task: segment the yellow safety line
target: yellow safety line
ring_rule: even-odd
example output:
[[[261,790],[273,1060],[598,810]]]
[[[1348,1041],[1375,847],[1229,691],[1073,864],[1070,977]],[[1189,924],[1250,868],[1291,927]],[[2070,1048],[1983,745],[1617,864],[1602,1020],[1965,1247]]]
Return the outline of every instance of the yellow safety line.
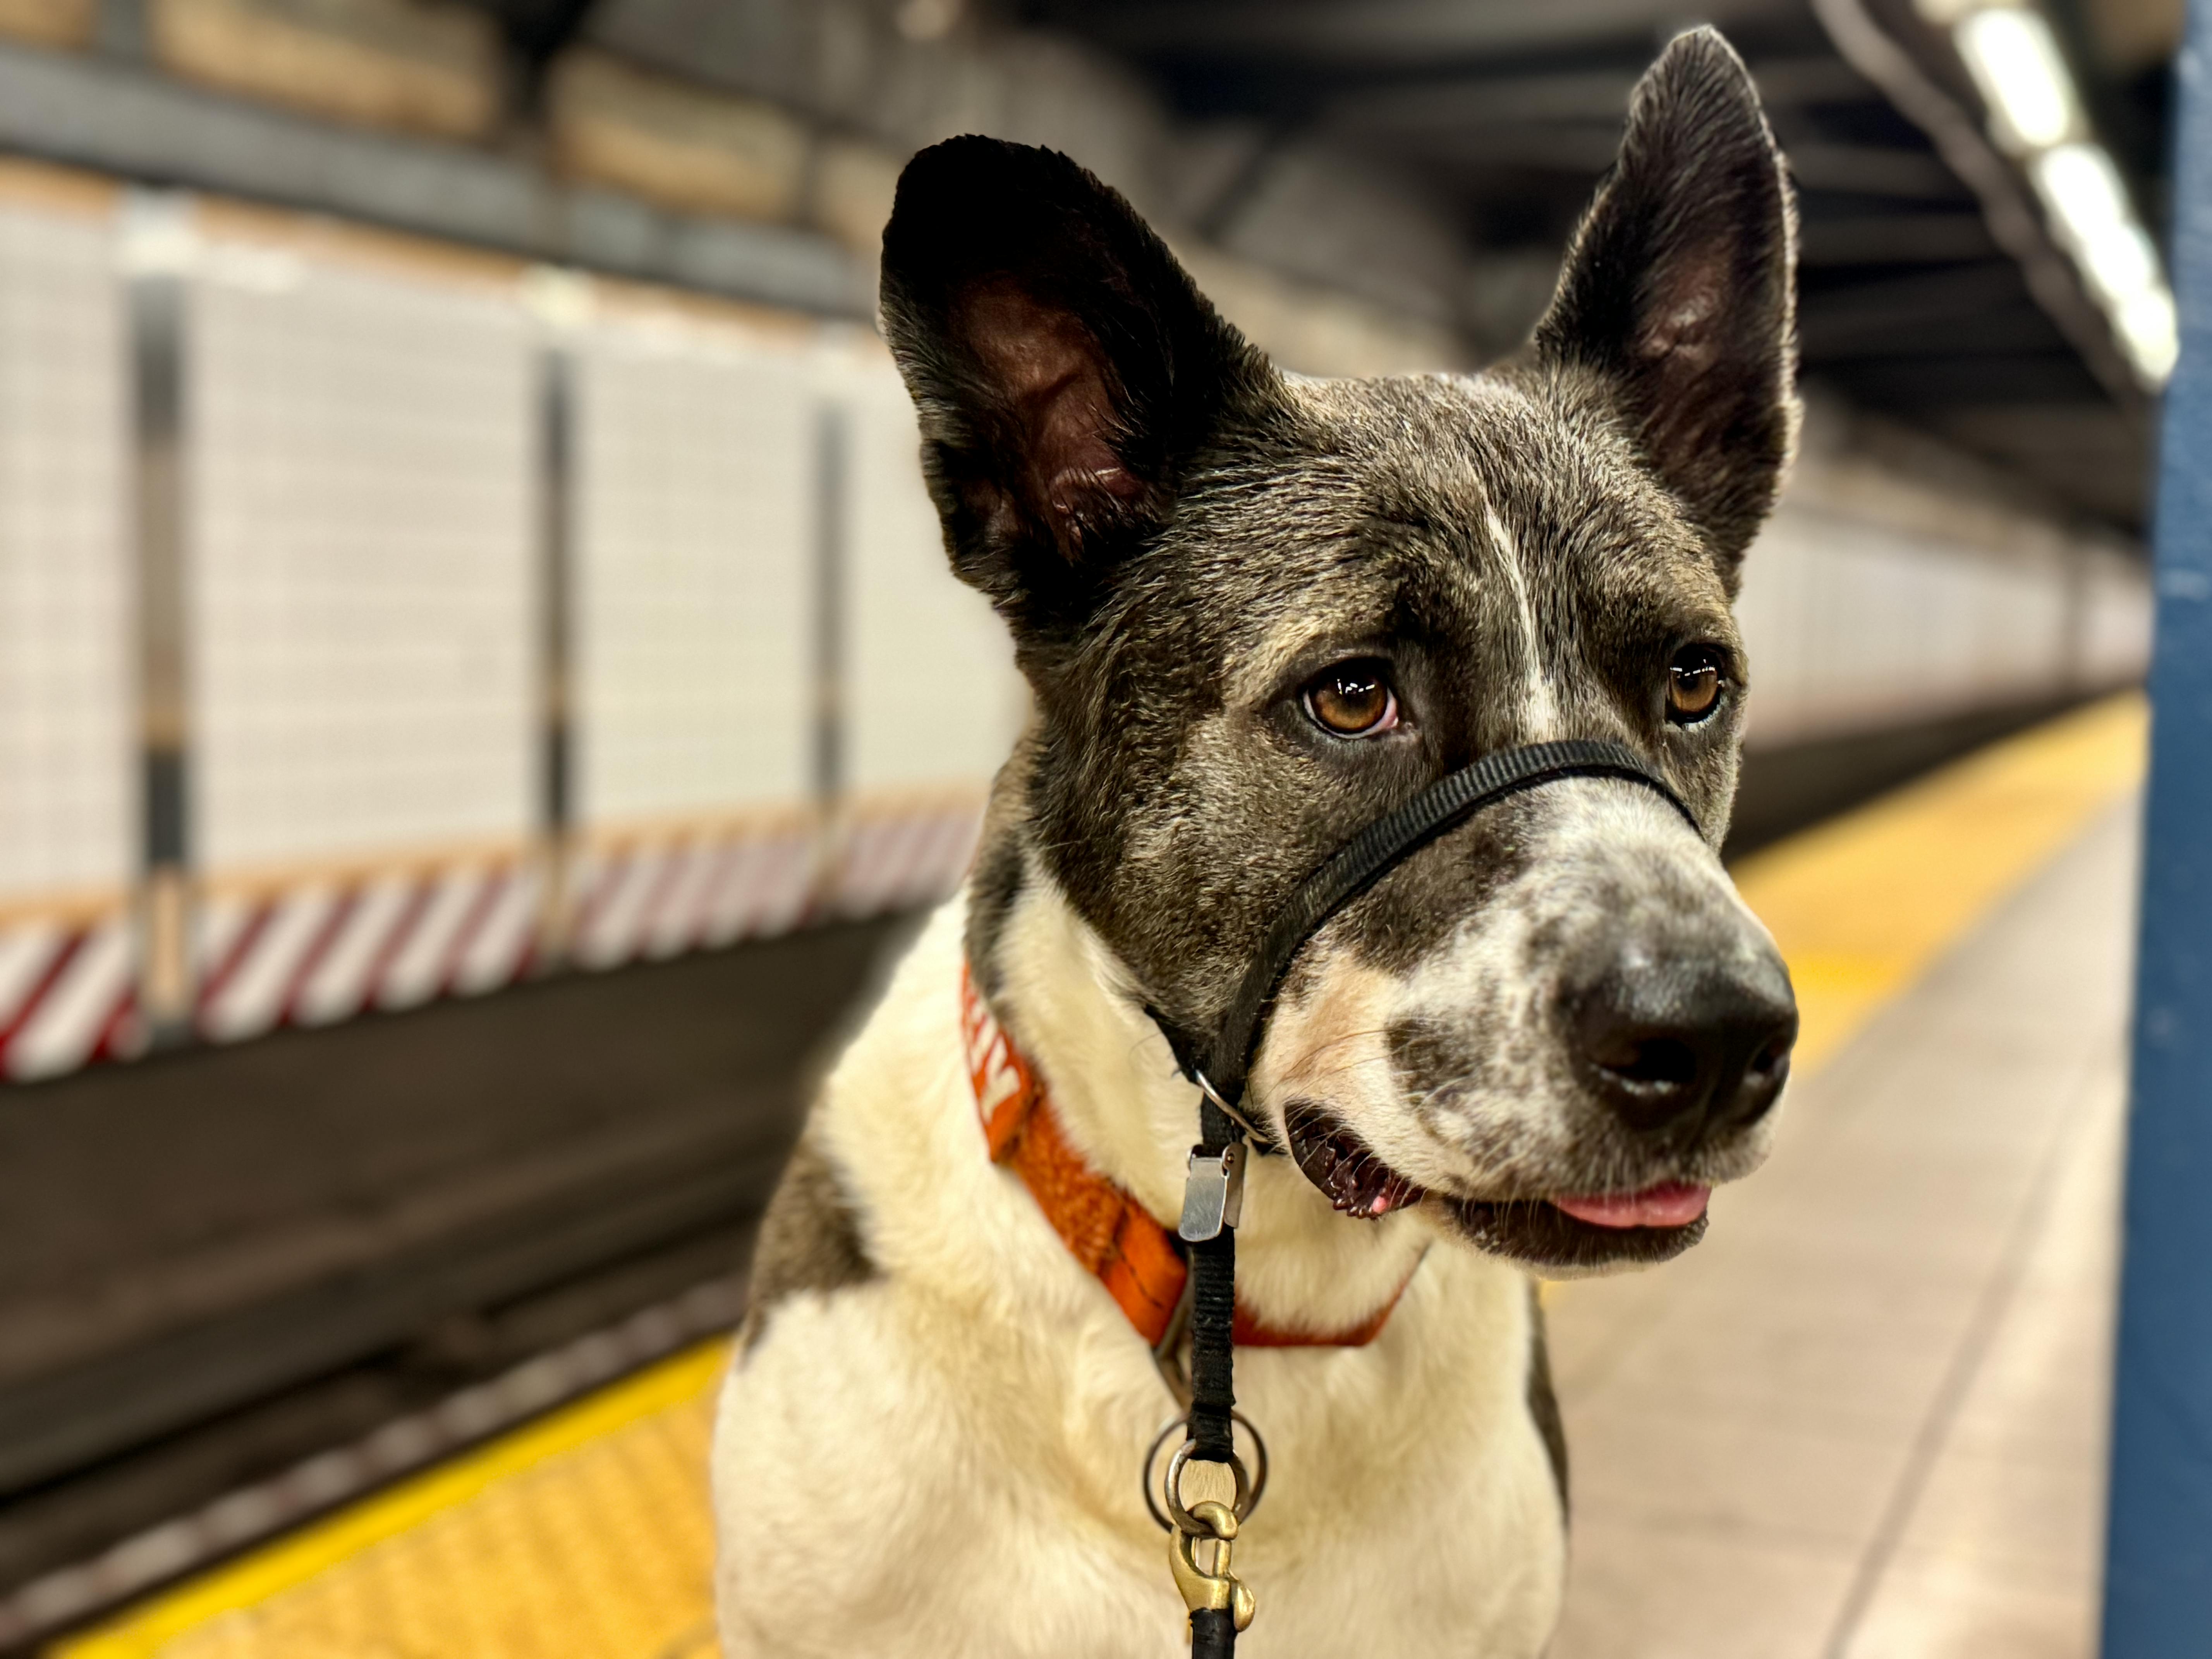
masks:
[[[715,1382],[727,1361],[728,1340],[719,1338],[702,1343],[527,1426],[135,1608],[107,1624],[47,1650],[48,1659],[148,1659],[167,1640],[223,1614],[250,1607],[484,1492],[492,1484],[677,1404],[694,1400]]]
[[[1790,969],[1800,1006],[1801,1036],[1794,1063],[1802,1074],[1833,1054],[1882,1005],[1907,988],[1939,956],[2080,833],[2089,819],[2142,782],[2147,750],[2148,706],[2139,693],[2111,697],[1981,750],[1857,810],[1745,859],[1734,872],[1740,892],[1771,929]]]

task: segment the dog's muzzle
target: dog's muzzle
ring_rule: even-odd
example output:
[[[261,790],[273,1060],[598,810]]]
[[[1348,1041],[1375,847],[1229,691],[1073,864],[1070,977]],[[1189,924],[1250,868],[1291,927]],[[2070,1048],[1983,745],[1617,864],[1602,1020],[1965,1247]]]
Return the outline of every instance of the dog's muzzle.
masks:
[[[1667,782],[1632,750],[1614,742],[1574,739],[1537,744],[1492,753],[1443,778],[1363,830],[1299,884],[1272,924],[1211,1041],[1195,1041],[1157,1008],[1147,1009],[1164,1034],[1186,1078],[1264,1146],[1267,1137],[1241,1112],[1250,1062],[1288,970],[1301,949],[1329,919],[1413,854],[1492,805],[1542,786],[1573,778],[1607,777],[1631,781],[1656,792],[1701,835],[1696,817]]]

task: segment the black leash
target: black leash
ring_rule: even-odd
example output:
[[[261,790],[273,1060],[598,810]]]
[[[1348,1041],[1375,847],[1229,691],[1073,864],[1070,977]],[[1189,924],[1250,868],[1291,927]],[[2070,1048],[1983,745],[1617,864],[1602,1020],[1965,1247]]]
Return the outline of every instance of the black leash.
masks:
[[[1299,951],[1330,917],[1416,851],[1490,805],[1534,787],[1574,777],[1614,777],[1654,789],[1698,831],[1696,817],[1667,783],[1632,750],[1616,743],[1575,739],[1537,744],[1488,755],[1443,779],[1362,830],[1301,882],[1271,926],[1210,1046],[1201,1048],[1152,1010],[1184,1073],[1201,1091],[1199,1142],[1189,1155],[1180,1235],[1188,1245],[1192,1285],[1189,1317],[1191,1400],[1186,1438],[1164,1480],[1175,1576],[1189,1608],[1193,1659],[1232,1659],[1237,1634],[1253,1617],[1253,1598],[1231,1570],[1231,1547],[1254,1491],[1234,1444],[1233,1334],[1235,1304],[1235,1229],[1241,1216],[1247,1133],[1265,1139],[1241,1110],[1250,1062],[1287,972]],[[1190,1461],[1225,1465],[1235,1479],[1236,1502],[1185,1504],[1179,1491],[1182,1469]],[[1212,1561],[1201,1568],[1196,1552],[1211,1540]]]
[[[1201,1182],[1208,1193],[1219,1184],[1223,1212],[1212,1237],[1188,1241],[1192,1290],[1189,1321],[1191,1404],[1187,1445],[1188,1459],[1240,1468],[1234,1448],[1233,1334],[1235,1304],[1236,1224],[1241,1212],[1243,1160],[1246,1154],[1242,1127],[1211,1098],[1201,1097],[1200,1143],[1191,1155],[1183,1228],[1203,1231],[1204,1196],[1200,1217],[1194,1217],[1188,1188]],[[1225,1528],[1218,1512],[1203,1516],[1218,1541],[1210,1580],[1229,1580],[1227,1606],[1213,1605],[1224,1598],[1209,1583],[1206,1605],[1189,1607],[1193,1659],[1231,1659],[1237,1631],[1250,1620],[1251,1598],[1229,1571],[1229,1546],[1238,1517],[1231,1507]],[[1220,1506],[1200,1504],[1199,1510],[1218,1510]]]

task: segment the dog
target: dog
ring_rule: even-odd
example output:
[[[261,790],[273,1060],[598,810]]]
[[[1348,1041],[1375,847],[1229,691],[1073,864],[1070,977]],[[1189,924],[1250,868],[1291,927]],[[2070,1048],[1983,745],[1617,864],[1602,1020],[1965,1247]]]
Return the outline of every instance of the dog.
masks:
[[[1239,1232],[1237,1396],[1271,1455],[1271,1483],[1234,1556],[1258,1602],[1253,1659],[1375,1652],[1508,1659],[1546,1648],[1564,1592],[1567,1474],[1533,1279],[1662,1261],[1700,1237],[1711,1187],[1753,1170],[1769,1145],[1796,1020],[1785,967],[1717,860],[1735,787],[1749,671],[1730,603],[1795,442],[1794,206],[1784,166],[1742,63],[1717,33],[1674,40],[1637,87],[1620,155],[1573,238],[1553,301],[1522,353],[1483,374],[1323,381],[1279,373],[1219,317],[1124,199],[1060,155],[971,137],[924,150],[905,169],[883,244],[882,319],[921,417],[923,464],[953,568],[1008,623],[1034,714],[994,787],[969,882],[930,921],[821,1091],[763,1221],[714,1446],[719,1620],[726,1656],[1139,1657],[1185,1651],[1185,1614],[1146,1494],[1147,1449],[1180,1413],[1153,1340],[1182,1269],[1171,1235],[1199,1106],[1161,1029],[1212,1030],[1291,888],[1360,828],[1480,754],[1553,738],[1607,738],[1632,748],[1691,810],[1625,781],[1581,777],[1519,793],[1439,837],[1335,915],[1297,957],[1256,1053],[1244,1109],[1279,1155],[1251,1159]]]

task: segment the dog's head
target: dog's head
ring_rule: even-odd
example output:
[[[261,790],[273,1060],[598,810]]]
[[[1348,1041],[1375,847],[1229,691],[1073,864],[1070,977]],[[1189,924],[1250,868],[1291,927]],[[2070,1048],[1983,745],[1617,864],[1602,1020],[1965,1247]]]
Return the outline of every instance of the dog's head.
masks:
[[[1747,1173],[1762,1156],[1796,1023],[1785,969],[1717,860],[1735,787],[1747,668],[1730,608],[1743,553],[1771,503],[1793,439],[1792,214],[1784,172],[1746,71],[1717,34],[1678,39],[1637,89],[1620,156],[1576,236],[1553,302],[1522,356],[1486,375],[1322,382],[1279,374],[1220,319],[1126,202],[1060,155],[970,137],[936,146],[909,165],[885,236],[882,305],[890,343],[921,414],[926,469],[954,565],[1008,620],[1038,711],[1018,765],[1020,836],[994,853],[1054,882],[1128,973],[1127,990],[1193,1034],[1213,1028],[1272,919],[1300,879],[1362,826],[1481,753],[1549,738],[1611,738],[1637,750],[1694,811],[1703,838],[1652,791],[1614,780],[1558,781],[1498,805],[1413,856],[1318,933],[1295,962],[1258,1053],[1248,1101],[1339,1207],[1368,1216],[1427,1199],[1481,1248],[1558,1268],[1667,1256],[1695,1239],[1709,1184]],[[980,926],[1012,874],[978,877]]]

